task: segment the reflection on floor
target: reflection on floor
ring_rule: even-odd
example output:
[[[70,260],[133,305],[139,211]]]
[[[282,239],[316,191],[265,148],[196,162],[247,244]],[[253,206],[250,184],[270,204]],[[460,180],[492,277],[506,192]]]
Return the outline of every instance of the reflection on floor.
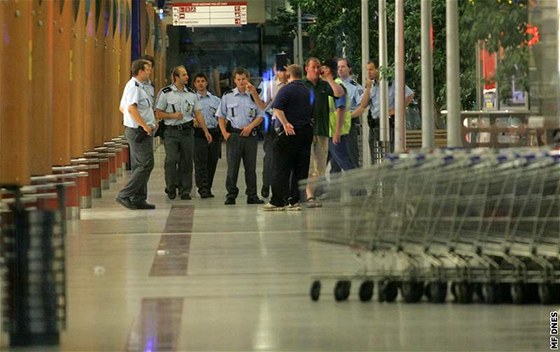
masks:
[[[254,205],[247,205],[242,195],[235,206],[224,206],[226,161],[220,160],[214,190],[215,198],[202,199],[193,191],[193,200],[168,200],[164,192],[163,164],[164,152],[162,146],[156,150],[156,165],[149,184],[149,201],[157,205],[156,210],[130,211],[113,201],[126,179],[121,177],[90,209],[82,210],[82,220],[69,222],[67,242],[68,320],[59,347],[18,349],[18,351],[372,351],[464,351],[548,351],[550,337],[549,314],[558,307],[535,305],[463,305],[448,303],[440,305],[423,302],[419,304],[360,302],[354,291],[347,302],[334,302],[331,283],[324,282],[322,299],[315,303],[309,299],[310,275],[325,273],[353,272],[358,268],[348,248],[309,240],[307,229],[320,209],[308,209],[301,212],[264,212]],[[8,351],[6,335],[1,335],[0,346]],[[244,192],[243,175],[239,178],[240,194]]]

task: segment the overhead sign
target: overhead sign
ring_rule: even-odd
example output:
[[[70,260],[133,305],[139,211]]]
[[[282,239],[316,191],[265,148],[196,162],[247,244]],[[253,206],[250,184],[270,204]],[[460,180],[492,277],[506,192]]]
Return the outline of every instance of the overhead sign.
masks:
[[[172,21],[174,26],[202,27],[205,26],[239,26],[247,24],[247,2],[237,1],[231,2],[200,2],[173,4],[172,11]]]

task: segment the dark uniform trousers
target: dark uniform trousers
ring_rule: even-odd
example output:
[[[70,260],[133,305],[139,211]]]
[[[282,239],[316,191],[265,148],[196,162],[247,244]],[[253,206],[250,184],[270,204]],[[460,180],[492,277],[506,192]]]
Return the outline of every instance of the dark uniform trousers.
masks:
[[[209,131],[212,136],[212,142],[209,144],[204,135],[201,129],[195,129],[194,149],[195,180],[199,195],[210,195],[218,161],[221,155],[221,134],[219,128],[214,129],[209,129]]]
[[[359,137],[361,133],[361,125],[358,118],[352,118],[351,126],[348,135],[347,143],[348,155],[351,161],[356,167],[360,167],[359,156],[360,155],[359,148]]]
[[[193,157],[194,144],[193,129],[189,128],[178,129],[173,126],[167,126],[165,130],[164,141],[165,150],[166,154],[164,164],[166,188],[166,193],[174,193],[177,187],[180,195],[185,195],[190,194],[192,187]]]
[[[128,182],[123,189],[119,192],[118,197],[124,199],[129,199],[135,202],[145,200],[147,199],[147,185],[152,170],[154,166],[153,143],[153,138],[150,136],[142,139],[140,142],[136,142],[138,134],[143,132],[135,128],[125,127],[125,136],[128,142],[130,150],[131,166],[131,176]]]
[[[273,121],[269,114],[265,114],[265,118],[268,119],[268,123],[265,125],[269,127],[264,132],[263,149],[264,151],[263,164],[262,181],[263,185],[263,189],[269,190],[271,184],[272,172],[272,164],[273,166],[272,157],[272,147],[273,141],[276,136],[276,134],[274,130]]]
[[[298,186],[298,182],[308,177],[310,161],[311,147],[313,139],[313,127],[310,125],[295,129],[295,135],[288,136],[283,134],[275,138],[272,146],[273,158],[272,197],[270,203],[276,206],[284,206],[288,204],[295,204],[300,202],[300,192]],[[290,180],[290,173],[292,176]]]
[[[240,165],[242,159],[245,172],[246,191],[247,199],[253,199],[258,198],[257,194],[256,169],[256,160],[258,145],[258,137],[253,134],[247,137],[241,137],[238,131],[234,131],[226,142],[227,163],[228,163],[226,182],[227,199],[235,199],[239,193],[239,189],[237,186],[237,182]]]

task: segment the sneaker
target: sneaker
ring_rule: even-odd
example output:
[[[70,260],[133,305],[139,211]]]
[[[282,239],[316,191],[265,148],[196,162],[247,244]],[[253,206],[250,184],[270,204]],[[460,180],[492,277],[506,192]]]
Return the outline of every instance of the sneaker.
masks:
[[[193,198],[189,195],[191,194],[183,194],[182,196],[181,194],[181,199],[184,200],[190,200]]]
[[[286,207],[280,206],[276,206],[270,203],[267,203],[260,208],[264,211],[282,211],[286,210]]]
[[[318,208],[322,207],[322,203],[314,198],[315,197],[311,197],[307,199],[306,206],[308,208]]]
[[[225,202],[223,203],[226,205],[235,205],[236,203],[235,198],[226,198]]]
[[[135,210],[138,209],[136,205],[128,198],[126,198],[116,197],[116,201],[120,204],[127,208],[131,210]]]
[[[301,211],[302,209],[300,203],[295,203],[297,204],[289,204],[286,209],[288,211]]]
[[[250,198],[247,200],[247,204],[263,204],[266,203],[262,200],[258,198]]]
[[[136,209],[144,209],[149,210],[154,209],[157,207],[153,204],[150,204],[145,201],[147,200],[142,200],[140,201],[134,202],[134,204],[136,207]]]

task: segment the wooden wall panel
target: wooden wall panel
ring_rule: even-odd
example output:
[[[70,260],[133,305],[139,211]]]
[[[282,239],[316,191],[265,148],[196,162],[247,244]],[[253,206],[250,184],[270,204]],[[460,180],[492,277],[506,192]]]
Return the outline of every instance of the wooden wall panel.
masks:
[[[96,27],[95,29],[96,17],[95,13],[96,9],[95,5],[92,1],[87,11],[85,41],[84,74],[85,91],[84,98],[84,151],[91,151],[95,147],[94,138],[95,114],[94,116],[96,102],[95,99],[96,94],[95,90],[96,86],[96,81],[100,80],[99,76],[94,73],[94,67],[96,41]]]
[[[30,144],[29,133],[30,105],[31,75],[30,71],[31,51],[31,13],[32,3],[28,1],[1,1],[0,5],[2,9],[2,57],[9,52],[9,58],[2,60],[1,70],[2,84],[0,99],[0,147],[0,184],[10,183],[24,185],[29,183],[29,152]]]
[[[82,156],[85,150],[84,140],[85,132],[85,49],[85,11],[86,1],[80,1],[78,2],[72,2],[72,12],[73,22],[71,38],[71,74],[70,81],[71,90],[69,95],[71,100],[70,105],[70,109],[71,113],[70,118],[71,122],[70,127],[70,151],[71,157],[76,158]]]
[[[52,145],[53,165],[68,165],[70,162],[70,93],[71,88],[70,81],[70,76],[71,72],[70,65],[71,43],[72,24],[73,20],[72,15],[72,1],[57,0],[53,2],[54,8],[54,46],[56,49],[54,56],[52,87],[53,94],[53,128]]]
[[[104,141],[103,134],[105,121],[103,115],[103,100],[105,96],[104,78],[105,74],[104,69],[104,51],[105,51],[103,18],[104,14],[103,5],[103,1],[96,1],[96,25],[95,46],[93,64],[94,62],[94,68],[93,70],[95,77],[92,82],[93,88],[92,94],[94,98],[94,107],[93,111],[94,127],[94,146],[102,146]]]
[[[33,0],[32,37],[32,49],[31,114],[33,123],[30,132],[30,140],[33,141],[29,159],[31,175],[43,175],[50,174],[53,163],[52,158],[52,147],[51,143],[52,135],[52,98],[53,92],[51,88],[53,57],[53,2]]]

